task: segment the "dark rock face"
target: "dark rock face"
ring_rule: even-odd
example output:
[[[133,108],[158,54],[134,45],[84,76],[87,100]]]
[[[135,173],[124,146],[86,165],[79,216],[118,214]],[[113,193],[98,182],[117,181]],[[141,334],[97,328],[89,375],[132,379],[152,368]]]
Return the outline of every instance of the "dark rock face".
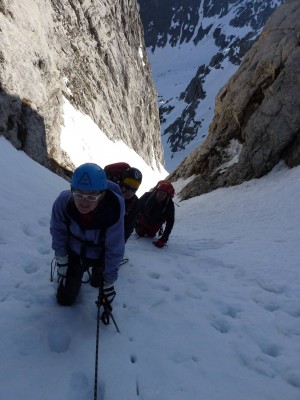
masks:
[[[232,38],[228,37],[222,26],[222,17],[229,17],[229,25],[234,28],[249,25],[254,33],[261,29],[268,18],[280,2],[267,0],[233,0],[171,0],[164,2],[157,0],[138,0],[142,22],[144,27],[146,47],[153,52],[158,47],[163,47],[169,44],[174,47],[186,42],[193,41],[195,45],[207,35],[210,33],[215,37],[216,44],[222,49],[229,45]],[[201,20],[209,19],[210,18],[219,20],[220,24],[217,28],[212,24],[204,28]]]
[[[285,4],[281,5],[269,19],[259,39],[245,56],[238,70],[225,86],[221,89],[216,99],[215,115],[209,129],[209,134],[205,142],[180,164],[170,177],[172,181],[182,178],[195,177],[180,193],[181,198],[185,199],[205,193],[220,187],[239,184],[249,179],[261,177],[270,171],[280,160],[284,160],[288,166],[292,167],[300,164],[300,30],[300,9],[298,0],[288,0]]]
[[[162,49],[170,47],[176,52],[190,43],[190,51],[195,54],[195,74],[191,71],[190,77],[184,90],[169,98],[167,92],[161,93],[160,82],[156,77],[155,65],[153,71],[159,95],[166,102],[160,106],[160,113],[162,124],[161,129],[162,135],[166,137],[171,153],[181,152],[187,148],[192,150],[191,145],[196,138],[198,145],[207,134],[207,126],[211,121],[212,115],[209,111],[214,103],[208,104],[209,93],[202,89],[206,84],[211,86],[210,82],[221,81],[219,88],[227,81],[222,78],[223,72],[231,63],[233,72],[240,63],[242,58],[251,47],[257,38],[268,18],[272,13],[284,0],[173,0],[166,1],[151,0],[139,0],[141,17],[144,26],[146,47],[157,65],[160,61],[154,57],[156,53],[163,57]],[[168,68],[176,70],[176,58],[173,56],[174,64]],[[203,63],[207,51],[213,55]],[[179,83],[175,81],[169,84],[177,85]],[[202,124],[203,118],[209,123]],[[202,71],[196,70],[202,66]],[[169,112],[171,106],[173,111]],[[167,54],[171,54],[169,49]],[[161,82],[164,87],[165,82]]]
[[[191,0],[178,0],[164,1],[164,2],[157,0],[138,0],[140,8],[141,17],[145,33],[145,41],[146,47],[153,51],[154,51],[156,47],[163,47],[169,42],[172,46],[176,46],[181,43],[191,40],[194,34],[193,27],[195,27],[199,18],[199,1]]]
[[[157,94],[152,81],[151,71],[144,45],[143,31],[136,0],[106,0],[99,2],[88,0],[67,1],[53,0],[0,0],[0,133],[9,139],[17,148],[22,149],[30,156],[40,163],[54,169],[61,167],[72,170],[73,166],[67,154],[60,149],[60,134],[63,121],[63,111],[64,99],[68,100],[76,109],[89,116],[110,139],[122,140],[139,154],[147,163],[151,164],[153,155],[158,163],[163,163],[163,153],[160,134],[158,108],[156,103]]]

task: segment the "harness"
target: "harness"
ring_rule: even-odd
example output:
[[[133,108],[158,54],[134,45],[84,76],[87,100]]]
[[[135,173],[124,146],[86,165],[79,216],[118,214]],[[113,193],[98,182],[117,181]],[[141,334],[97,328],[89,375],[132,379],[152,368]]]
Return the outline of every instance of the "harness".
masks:
[[[81,264],[86,272],[87,272],[89,277],[86,281],[82,281],[82,283],[87,283],[89,282],[91,278],[91,274],[89,269],[91,262],[86,256],[86,250],[88,247],[91,248],[100,248],[100,260],[104,260],[105,248],[105,241],[106,231],[100,231],[100,234],[98,243],[94,243],[94,242],[87,239],[83,239],[73,233],[70,228],[71,222],[71,220],[68,215],[64,211],[64,221],[66,225],[68,232],[69,236],[71,236],[81,243],[79,257],[80,255],[80,260]]]
[[[94,248],[98,247],[102,248],[104,247],[106,232],[101,230],[98,243],[94,243],[94,242],[87,239],[83,239],[73,233],[70,228],[71,223],[71,219],[70,218],[66,213],[64,210],[64,221],[68,231],[68,235],[73,237],[82,244],[80,254],[80,256],[85,257],[85,251],[86,247],[94,247]]]

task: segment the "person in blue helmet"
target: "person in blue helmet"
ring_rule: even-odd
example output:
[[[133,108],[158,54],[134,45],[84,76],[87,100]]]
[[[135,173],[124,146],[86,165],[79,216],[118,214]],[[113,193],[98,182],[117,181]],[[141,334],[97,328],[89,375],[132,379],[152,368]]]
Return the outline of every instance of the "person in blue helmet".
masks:
[[[114,283],[117,279],[119,266],[124,252],[124,199],[118,185],[107,180],[104,170],[96,164],[86,163],[75,169],[71,179],[71,190],[62,191],[53,204],[50,225],[50,231],[52,238],[52,245],[55,255],[59,283],[56,296],[58,303],[67,307],[74,303],[80,290],[83,275],[92,266],[91,285],[95,287],[103,287],[103,291],[108,301],[112,304],[115,294]]]

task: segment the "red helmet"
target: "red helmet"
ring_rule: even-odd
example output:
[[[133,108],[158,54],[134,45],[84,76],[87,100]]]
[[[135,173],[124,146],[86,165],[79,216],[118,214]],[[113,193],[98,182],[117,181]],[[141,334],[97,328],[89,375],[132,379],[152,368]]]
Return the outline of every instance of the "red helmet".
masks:
[[[166,181],[159,181],[157,184],[155,189],[158,191],[162,191],[166,192],[169,197],[172,198],[174,196],[175,192],[173,185],[170,182]]]

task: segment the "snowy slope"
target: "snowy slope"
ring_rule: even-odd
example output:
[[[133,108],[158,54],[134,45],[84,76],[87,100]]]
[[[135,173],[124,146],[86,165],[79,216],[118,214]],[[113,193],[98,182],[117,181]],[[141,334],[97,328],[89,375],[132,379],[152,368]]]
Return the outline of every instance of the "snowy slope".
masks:
[[[139,239],[134,235],[129,239],[126,250],[129,262],[121,268],[116,286],[117,294],[114,304],[114,315],[121,331],[117,333],[113,325],[100,326],[98,400],[161,400],[205,399],[216,400],[298,400],[300,385],[299,359],[300,343],[300,272],[299,268],[300,214],[298,203],[300,188],[300,167],[289,170],[282,165],[266,177],[235,187],[219,190],[181,203],[176,209],[176,223],[167,248],[157,250],[147,238]],[[1,289],[0,316],[1,320],[0,349],[2,360],[0,368],[0,398],[7,400],[86,400],[94,398],[95,345],[96,341],[97,290],[87,284],[83,285],[77,303],[71,308],[59,307],[55,300],[55,282],[49,282],[52,254],[49,224],[52,203],[61,190],[68,188],[69,184],[33,161],[0,137],[1,196],[0,201],[0,281]],[[177,189],[183,184],[178,181]]]

